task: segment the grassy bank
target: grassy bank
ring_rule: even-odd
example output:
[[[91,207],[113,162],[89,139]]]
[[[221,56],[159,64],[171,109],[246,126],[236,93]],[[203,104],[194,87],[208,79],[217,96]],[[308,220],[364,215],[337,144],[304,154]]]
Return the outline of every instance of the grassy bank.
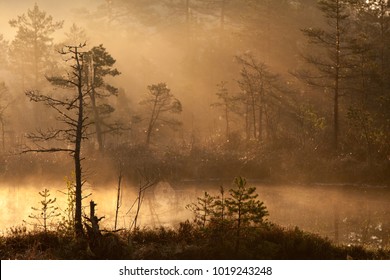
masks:
[[[159,228],[155,229],[141,229],[132,232],[122,231],[118,233],[104,233],[99,240],[83,239],[76,239],[71,236],[57,232],[35,232],[15,231],[12,235],[0,237],[0,259],[7,259],[136,259],[197,259],[201,260],[214,259],[266,259],[283,260],[310,259],[314,260],[341,259],[354,259],[369,260],[390,259],[390,250],[381,250],[373,251],[360,247],[336,246],[329,241],[316,235],[305,232],[297,228],[293,229],[288,229],[268,223],[259,228],[251,229],[245,232],[245,238],[240,239],[239,248],[236,247],[236,237],[233,231],[221,231],[221,225],[211,225],[201,228],[187,221],[183,223],[176,229]]]

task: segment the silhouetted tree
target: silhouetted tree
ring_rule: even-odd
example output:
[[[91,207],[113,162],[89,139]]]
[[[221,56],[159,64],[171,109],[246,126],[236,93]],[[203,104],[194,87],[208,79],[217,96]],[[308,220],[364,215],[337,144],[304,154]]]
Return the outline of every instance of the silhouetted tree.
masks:
[[[350,64],[351,51],[348,34],[350,11],[350,1],[346,0],[322,0],[318,2],[318,7],[322,12],[327,22],[326,28],[308,28],[301,30],[315,48],[316,54],[312,55],[308,53],[302,55],[305,61],[310,64],[315,68],[315,72],[311,72],[307,70],[298,71],[297,75],[311,85],[323,88],[325,92],[330,92],[333,97],[333,134],[332,139],[333,147],[336,151],[339,143],[340,125],[339,109],[340,103],[340,99],[346,92],[346,86],[342,84],[348,78],[351,73],[351,68],[354,66]]]
[[[109,104],[108,97],[117,96],[118,92],[117,88],[109,84],[105,80],[105,78],[120,75],[119,71],[113,67],[116,61],[106,50],[103,45],[99,45],[92,48],[85,56],[85,74],[90,88],[89,92],[91,103],[90,101],[91,118],[94,123],[95,131],[99,149],[100,152],[104,150],[103,135],[106,133],[116,131],[120,128],[120,123],[107,120],[114,111],[114,107]]]
[[[291,113],[294,109],[294,101],[292,97],[292,91],[284,86],[286,83],[277,75],[271,72],[266,64],[257,60],[252,54],[248,53],[237,57],[237,61],[241,66],[240,78],[238,81],[241,91],[240,100],[244,107],[245,125],[246,129],[247,139],[249,139],[252,132],[252,138],[261,141],[265,140],[276,133],[276,129],[279,121],[276,117],[281,109]]]
[[[68,77],[48,77],[48,79],[54,86],[62,88],[66,91],[57,97],[53,97],[52,94],[45,95],[37,91],[27,91],[26,94],[32,102],[40,102],[53,109],[58,113],[58,120],[63,124],[62,128],[49,129],[48,131],[39,130],[35,133],[28,134],[28,138],[36,144],[38,148],[26,148],[23,153],[32,152],[68,152],[73,158],[74,162],[75,184],[75,232],[77,236],[83,235],[82,216],[82,187],[84,182],[82,176],[82,158],[81,154],[82,142],[87,137],[86,132],[90,123],[85,115],[86,100],[89,95],[87,84],[84,78],[83,71],[84,53],[80,51],[85,45],[67,46],[62,50],[61,54],[74,64],[70,65],[71,71]],[[41,145],[46,143],[46,147]]]
[[[233,112],[237,112],[237,99],[239,99],[235,96],[231,95],[226,87],[227,82],[222,81],[221,83],[217,85],[218,87],[218,92],[215,94],[219,97],[217,98],[221,101],[211,104],[212,107],[217,107],[221,108],[222,111],[225,119],[225,128],[226,140],[228,141],[230,137],[230,129],[231,115]]]
[[[181,102],[171,94],[170,90],[165,83],[161,83],[157,84],[148,86],[149,93],[145,99],[139,103],[148,107],[148,114],[150,114],[148,125],[146,131],[146,140],[145,142],[147,146],[150,144],[151,137],[156,126],[160,123],[168,126],[174,128],[181,124],[181,122],[175,119],[171,118],[167,118],[167,113],[181,113],[182,109]]]
[[[230,197],[226,199],[226,206],[229,214],[231,218],[235,221],[236,233],[236,254],[239,250],[240,242],[242,232],[245,227],[251,226],[263,223],[266,216],[268,216],[268,212],[262,201],[257,200],[258,194],[255,193],[256,189],[255,187],[247,187],[246,179],[241,177],[237,177],[234,181],[236,187],[229,190]]]

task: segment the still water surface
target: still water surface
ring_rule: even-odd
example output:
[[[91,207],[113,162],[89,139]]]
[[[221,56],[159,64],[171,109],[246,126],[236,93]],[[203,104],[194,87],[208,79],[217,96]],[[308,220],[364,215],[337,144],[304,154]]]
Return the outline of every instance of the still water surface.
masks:
[[[256,187],[260,200],[264,201],[269,213],[269,221],[288,227],[295,227],[324,236],[335,242],[347,244],[363,244],[378,247],[388,246],[390,234],[390,188],[377,186],[319,185],[266,185],[261,183],[248,181],[250,185]],[[229,183],[216,181],[202,182],[189,181],[177,183],[160,182],[155,186],[147,190],[142,205],[138,221],[138,225],[142,227],[177,226],[179,222],[192,218],[192,213],[185,208],[188,203],[196,202],[196,198],[203,195],[205,191],[217,195],[221,184],[227,190],[233,186]],[[30,224],[38,223],[33,219],[27,217],[31,214],[40,214],[30,208],[33,207],[39,208],[41,198],[37,192],[47,188],[51,191],[51,198],[57,197],[56,205],[60,208],[56,211],[60,213],[66,208],[66,197],[62,192],[66,192],[66,186],[63,182],[48,184],[35,183],[34,186],[26,184],[15,184],[3,185],[0,191],[2,199],[0,201],[0,228],[4,234],[7,228],[22,225],[23,220]],[[114,228],[117,191],[115,183],[102,186],[87,186],[83,195],[92,194],[82,203],[87,206],[92,198],[97,204],[97,216],[105,216],[102,226],[108,229]],[[122,186],[121,205],[118,217],[118,228],[129,228],[134,218],[136,206],[132,208],[137,196],[137,187],[123,182]],[[86,216],[89,212],[89,208],[85,208]]]

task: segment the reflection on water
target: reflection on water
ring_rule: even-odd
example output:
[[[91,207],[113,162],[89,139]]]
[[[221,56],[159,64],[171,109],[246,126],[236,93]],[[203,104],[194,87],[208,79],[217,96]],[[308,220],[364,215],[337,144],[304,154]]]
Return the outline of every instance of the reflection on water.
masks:
[[[297,226],[304,230],[317,233],[339,243],[350,243],[371,245],[378,247],[389,244],[390,224],[390,189],[386,187],[370,187],[323,185],[302,186],[298,185],[288,186],[265,185],[257,183],[251,183],[256,186],[259,194],[259,199],[264,201],[270,213],[269,220],[275,223],[290,227]],[[216,181],[207,183],[191,182],[171,183],[165,182],[160,182],[155,186],[147,190],[142,204],[138,222],[139,227],[148,226],[152,227],[167,226],[175,226],[181,221],[192,218],[192,213],[185,209],[186,205],[193,202],[206,191],[216,195],[221,184],[227,189],[231,188],[230,184]],[[23,220],[29,220],[28,215],[33,212],[31,206],[38,207],[41,198],[37,192],[47,187],[51,192],[51,197],[56,197],[59,209],[63,211],[66,207],[66,196],[59,191],[65,191],[64,182],[50,186],[39,184],[34,186],[24,185],[4,185],[0,190],[1,197],[0,206],[0,227],[3,231],[7,228],[14,226],[21,225]],[[116,204],[116,187],[114,183],[106,186],[87,186],[83,194],[93,193],[83,204],[87,206],[90,199],[94,200],[97,204],[97,216],[105,216],[101,226],[112,229],[114,225]],[[118,217],[118,228],[128,228],[133,221],[136,207],[132,207],[137,197],[137,187],[124,183],[123,187],[122,202]],[[88,213],[88,209],[83,210]]]

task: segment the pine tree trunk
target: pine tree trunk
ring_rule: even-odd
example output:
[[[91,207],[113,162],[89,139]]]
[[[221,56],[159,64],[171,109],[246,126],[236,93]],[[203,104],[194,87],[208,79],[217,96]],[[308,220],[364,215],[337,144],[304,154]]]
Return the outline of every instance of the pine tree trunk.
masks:
[[[103,152],[104,147],[103,142],[103,135],[101,127],[101,123],[99,114],[98,109],[96,105],[95,90],[92,84],[91,95],[90,93],[91,102],[91,106],[93,111],[94,117],[94,121],[95,129],[98,145],[99,152]]]
[[[338,144],[339,138],[338,140],[339,132],[339,98],[340,94],[339,90],[340,74],[340,23],[340,5],[338,0],[337,2],[337,6],[336,27],[336,57],[335,74],[334,97],[334,124],[333,143],[333,147],[336,152],[338,148]]]
[[[83,100],[82,83],[82,68],[79,59],[79,54],[77,48],[75,48],[75,56],[77,64],[78,76],[78,83],[77,87],[78,93],[78,117],[76,130],[75,145],[74,155],[75,173],[76,184],[75,189],[75,230],[76,236],[81,236],[85,233],[83,232],[82,219],[82,179],[81,156],[81,147],[83,128],[83,108],[84,104]]]

